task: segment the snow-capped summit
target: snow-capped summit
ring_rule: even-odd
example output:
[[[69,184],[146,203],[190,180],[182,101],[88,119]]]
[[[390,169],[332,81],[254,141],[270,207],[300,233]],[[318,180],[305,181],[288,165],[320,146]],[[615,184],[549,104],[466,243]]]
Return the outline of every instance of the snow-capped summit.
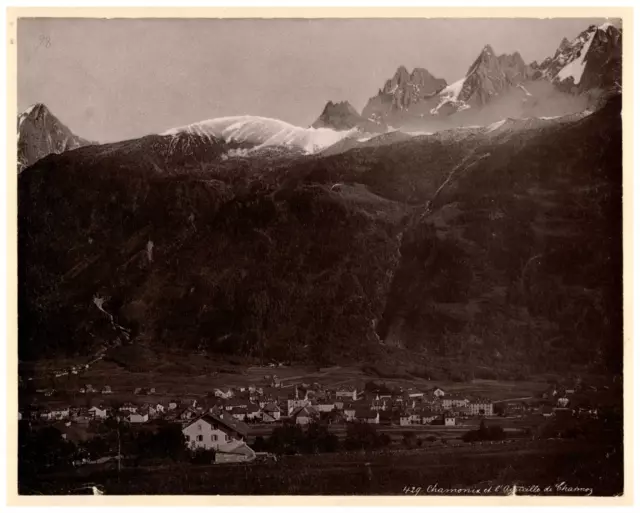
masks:
[[[564,39],[553,57],[545,59],[537,68],[537,75],[550,80],[557,84],[560,89],[578,93],[594,88],[607,89],[620,82],[621,74],[621,31],[608,21],[599,26],[591,25],[570,42]]]
[[[231,143],[243,144],[252,150],[257,150],[269,147],[282,147],[307,153],[315,153],[353,134],[355,130],[338,131],[328,128],[302,128],[277,119],[255,116],[244,115],[211,119],[172,129],[159,135],[179,135],[186,134],[203,139],[216,139]]]
[[[50,154],[56,154],[90,144],[91,142],[77,136],[56,117],[50,111],[43,103],[36,103],[28,108],[18,116],[17,124],[18,152],[18,172]]]

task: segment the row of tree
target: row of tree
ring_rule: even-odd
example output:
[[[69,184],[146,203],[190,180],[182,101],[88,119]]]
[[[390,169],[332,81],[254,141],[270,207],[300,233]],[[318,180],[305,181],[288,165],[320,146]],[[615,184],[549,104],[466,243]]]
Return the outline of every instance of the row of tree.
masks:
[[[462,440],[465,442],[488,441],[494,441],[503,440],[507,437],[504,429],[500,426],[495,425],[487,427],[484,420],[482,420],[478,429],[469,431],[462,436]]]
[[[330,432],[327,425],[319,423],[311,423],[305,428],[298,425],[286,424],[276,428],[269,438],[257,437],[253,445],[253,449],[258,452],[270,452],[278,454],[308,454],[328,452],[334,452],[340,449],[351,450],[372,450],[388,446],[392,439],[386,434],[377,432],[373,425],[362,423],[352,423],[347,426],[346,438],[341,442],[335,434]]]

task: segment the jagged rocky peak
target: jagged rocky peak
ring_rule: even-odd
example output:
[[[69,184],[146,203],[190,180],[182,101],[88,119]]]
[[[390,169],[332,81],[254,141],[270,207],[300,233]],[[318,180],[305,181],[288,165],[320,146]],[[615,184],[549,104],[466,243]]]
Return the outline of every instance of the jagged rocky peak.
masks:
[[[390,85],[394,84],[396,85],[400,85],[404,84],[408,82],[410,78],[410,74],[404,65],[399,66],[392,79],[387,82],[385,89]]]
[[[343,101],[337,102],[329,101],[325,106],[320,116],[311,126],[313,128],[328,128],[339,131],[350,130],[356,128],[368,132],[380,132],[386,130],[386,126],[379,122],[372,120],[368,120],[361,116],[351,104],[347,101]]]
[[[18,129],[27,120],[34,120],[41,119],[51,112],[47,108],[43,103],[36,103],[28,108],[18,116]]]
[[[421,106],[435,96],[447,86],[446,80],[436,77],[426,69],[420,67],[416,68],[410,73],[404,65],[398,67],[392,78],[387,80],[376,96],[370,98],[363,111],[363,117],[374,122],[387,122],[392,124],[409,115],[420,115],[416,111],[421,110]]]
[[[553,81],[563,91],[575,93],[581,93],[591,89],[607,89],[614,86],[621,79],[621,32],[614,24],[607,22],[599,26],[591,25],[571,41],[564,38],[553,57],[545,59],[537,68],[536,78],[543,78]]]
[[[323,111],[323,114],[331,115],[336,114],[345,114],[359,116],[359,114],[353,106],[347,101],[342,101],[338,102],[328,101]]]
[[[564,37],[560,44],[556,53],[557,54],[563,51],[569,47],[571,43],[566,37]]]
[[[495,56],[495,52],[490,44],[486,44],[483,48],[481,54],[481,56],[488,58]]]
[[[446,81],[435,77],[426,68],[415,68],[410,74],[405,66],[399,66],[392,78],[386,81],[384,86],[378,93],[382,94],[398,96],[404,95],[415,96],[432,94],[446,86]]]
[[[526,80],[531,74],[531,69],[526,65],[518,52],[497,56],[491,45],[487,44],[483,48],[469,70],[462,82],[461,89],[455,100],[464,103],[464,106],[482,106],[512,86],[516,86]]]
[[[60,153],[92,143],[76,135],[67,127],[42,103],[35,103],[18,116],[17,124],[18,136],[18,168],[19,172],[47,155],[54,153]]]

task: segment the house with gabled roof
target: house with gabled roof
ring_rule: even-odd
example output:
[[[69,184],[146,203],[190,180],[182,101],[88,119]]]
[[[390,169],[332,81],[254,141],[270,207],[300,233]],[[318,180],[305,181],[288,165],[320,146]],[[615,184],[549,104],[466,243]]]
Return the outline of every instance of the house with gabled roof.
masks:
[[[433,387],[430,391],[431,395],[435,397],[440,398],[444,397],[446,394],[446,393],[442,388],[438,387]]]
[[[290,417],[294,420],[296,424],[303,425],[309,424],[315,420],[319,416],[318,411],[310,406],[304,406],[297,408],[291,413]]]
[[[233,397],[234,393],[233,389],[229,388],[225,388],[221,389],[217,387],[214,391],[214,395],[221,398],[225,399],[229,399]]]
[[[136,413],[130,413],[126,418],[126,420],[130,423],[145,423],[149,421],[149,414],[148,410],[142,410]]]
[[[189,448],[194,450],[200,448],[219,451],[227,447],[234,442],[244,441],[249,433],[249,429],[247,425],[234,419],[232,416],[225,412],[218,415],[207,413],[191,421],[184,427],[182,431],[186,438],[186,442]]]
[[[103,419],[107,418],[108,414],[108,408],[104,406],[100,405],[95,405],[88,409],[89,412],[94,418],[99,419]]]
[[[280,409],[276,403],[266,403],[262,408],[262,421],[267,423],[271,423],[280,420],[281,413]]]
[[[291,416],[293,411],[306,406],[310,405],[310,400],[306,397],[298,397],[296,393],[295,395],[291,394],[287,399],[287,410]]]

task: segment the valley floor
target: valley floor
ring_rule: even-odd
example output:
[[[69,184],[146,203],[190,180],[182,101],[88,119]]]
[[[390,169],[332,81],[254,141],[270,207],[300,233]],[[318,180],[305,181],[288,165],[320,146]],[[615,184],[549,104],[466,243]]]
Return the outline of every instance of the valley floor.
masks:
[[[554,495],[586,495],[601,496],[621,494],[623,486],[621,449],[603,443],[563,440],[520,440],[504,444],[478,444],[449,447],[436,444],[418,449],[387,450],[379,452],[359,452],[288,456],[280,457],[277,462],[222,465],[202,465],[176,464],[141,467],[124,466],[119,473],[113,464],[108,468],[88,468],[42,477],[35,483],[22,483],[22,493],[62,494],[77,493],[70,490],[92,483],[102,485],[106,495],[133,494],[244,495],[438,495],[452,489],[458,490],[457,494],[498,495],[510,493],[514,484],[531,494],[545,494],[544,489],[550,486]]]

